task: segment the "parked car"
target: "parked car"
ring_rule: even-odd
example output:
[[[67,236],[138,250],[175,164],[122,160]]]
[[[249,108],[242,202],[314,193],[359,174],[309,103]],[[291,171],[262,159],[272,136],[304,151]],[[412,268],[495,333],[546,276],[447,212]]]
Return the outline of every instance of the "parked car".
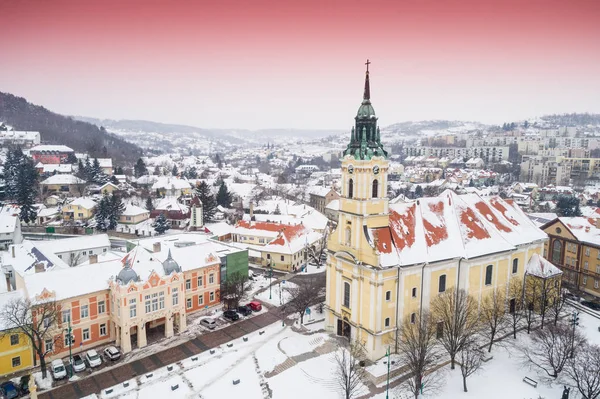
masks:
[[[256,301],[250,301],[246,306],[250,308],[253,311],[258,311],[262,310],[262,305],[260,302]]]
[[[587,307],[591,309],[600,311],[600,304],[595,302],[587,301],[582,301],[581,304],[582,305]]]
[[[72,356],[72,367],[74,372],[80,372],[85,371],[86,367],[85,362],[81,355],[77,354]]]
[[[28,394],[29,392],[29,387],[30,375],[28,374],[26,374],[22,376],[19,381],[19,390],[21,394]]]
[[[564,294],[564,298],[577,302],[579,302],[579,297],[569,292],[567,292]]]
[[[18,397],[19,396],[19,392],[17,388],[13,382],[12,381],[8,381],[1,384],[0,385],[0,392],[3,398],[9,399],[13,399]]]
[[[210,318],[200,319],[200,324],[205,327],[211,330],[213,330],[217,325],[214,319]]]
[[[65,365],[62,360],[63,359],[57,359],[52,361],[51,366],[52,374],[54,379],[57,380],[65,378],[67,375],[67,373]]]
[[[104,354],[109,360],[114,361],[118,360],[121,356],[121,354],[119,350],[114,346],[110,346],[104,349]]]
[[[246,306],[240,306],[237,308],[237,312],[242,315],[245,316],[252,314],[252,310],[250,307]]]
[[[224,317],[232,321],[236,321],[239,320],[239,316],[237,312],[234,310],[227,310],[223,312],[223,317]]]
[[[90,368],[93,368],[101,366],[102,362],[102,358],[100,356],[94,349],[86,351],[85,359],[87,363]]]

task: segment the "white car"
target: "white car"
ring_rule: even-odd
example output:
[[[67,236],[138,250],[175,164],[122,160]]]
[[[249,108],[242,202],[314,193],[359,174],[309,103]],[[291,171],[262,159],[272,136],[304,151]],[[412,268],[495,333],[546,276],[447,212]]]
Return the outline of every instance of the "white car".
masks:
[[[73,371],[76,372],[80,372],[85,371],[86,367],[85,362],[81,355],[80,354],[76,354],[72,356],[72,363]]]
[[[62,360],[63,359],[57,359],[52,361],[51,366],[52,374],[54,379],[57,380],[65,378],[67,374],[66,368]]]
[[[200,320],[200,324],[205,327],[211,330],[215,329],[217,325],[214,319],[209,318],[205,318]]]
[[[104,349],[104,354],[109,360],[114,361],[118,360],[121,356],[121,354],[119,350],[114,346],[110,346]]]
[[[88,350],[86,353],[85,358],[89,366],[89,367],[93,368],[101,366],[102,362],[102,358],[100,356],[96,351],[92,349],[93,350]]]

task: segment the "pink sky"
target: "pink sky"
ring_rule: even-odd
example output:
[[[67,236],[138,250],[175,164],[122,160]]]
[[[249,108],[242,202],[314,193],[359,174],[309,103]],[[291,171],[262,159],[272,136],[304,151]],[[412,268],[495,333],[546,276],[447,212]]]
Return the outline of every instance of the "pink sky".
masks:
[[[371,59],[371,88],[373,102],[382,126],[400,121],[427,119],[463,119],[497,123],[556,112],[600,112],[600,0],[395,0],[391,1],[321,0],[233,0],[191,1],[143,0],[30,1],[0,1],[0,91],[8,91],[60,113],[118,119],[147,119],[161,122],[190,124],[202,127],[263,128],[274,127],[348,129],[362,96],[365,58]]]

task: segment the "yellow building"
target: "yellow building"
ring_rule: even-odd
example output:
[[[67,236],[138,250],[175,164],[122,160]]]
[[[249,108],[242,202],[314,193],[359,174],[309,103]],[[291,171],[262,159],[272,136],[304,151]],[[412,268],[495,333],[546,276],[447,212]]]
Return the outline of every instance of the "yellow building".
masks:
[[[398,341],[400,323],[406,318],[411,319],[437,295],[453,287],[463,289],[479,300],[496,288],[508,289],[510,279],[524,277],[525,266],[533,254],[540,254],[547,235],[536,227],[517,205],[497,197],[484,199],[474,194],[460,196],[447,190],[438,197],[421,199],[414,202],[389,204],[386,191],[389,162],[381,141],[375,113],[370,101],[370,84],[367,70],[363,100],[356,117],[350,140],[342,160],[342,186],[338,225],[329,237],[328,250],[326,305],[326,329],[363,343],[369,359],[378,359],[384,355],[389,346],[393,352]]]
[[[9,330],[3,329],[0,333],[0,376],[8,375],[31,368],[33,364],[33,352],[29,338],[18,330]],[[6,292],[0,295],[0,306],[3,306],[10,301],[17,300],[23,296],[22,291],[18,291]],[[0,327],[3,327],[0,320]]]
[[[92,200],[88,198],[77,198],[62,208],[63,219],[69,221],[84,221],[89,219],[93,216],[96,203]]]

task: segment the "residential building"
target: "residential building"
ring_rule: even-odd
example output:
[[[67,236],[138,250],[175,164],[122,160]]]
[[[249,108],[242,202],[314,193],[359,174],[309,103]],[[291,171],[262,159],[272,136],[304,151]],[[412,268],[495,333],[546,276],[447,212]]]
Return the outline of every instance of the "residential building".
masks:
[[[8,320],[0,320],[0,376],[10,375],[33,367],[33,354],[30,338],[17,329],[11,328],[14,326],[6,321]],[[4,288],[0,294],[0,307],[4,307],[11,302],[20,300],[24,298],[24,294],[23,290],[12,291],[7,292]]]
[[[19,216],[14,214],[14,211],[12,207],[2,207],[0,210],[0,249],[7,250],[10,245],[15,244],[20,244],[23,239],[21,228],[21,224]]]
[[[151,213],[151,218],[155,219],[158,215],[163,214],[170,223],[172,228],[184,228],[188,224],[190,216],[190,207],[184,204],[180,203],[176,197],[167,197],[160,200]]]
[[[595,296],[600,297],[600,228],[598,220],[589,219],[584,217],[560,217],[547,223],[541,227],[550,237],[544,249],[544,256],[563,271],[563,283],[571,287]]]
[[[125,208],[119,217],[119,223],[124,224],[137,224],[145,221],[149,219],[150,215],[150,211],[149,211],[144,208],[131,204],[127,204]]]
[[[386,192],[389,162],[388,155],[381,142],[374,109],[370,100],[369,73],[367,69],[363,100],[356,117],[350,140],[342,160],[342,187],[337,228],[329,235],[328,248],[325,325],[327,330],[363,343],[368,358],[373,360],[384,356],[388,349],[397,350],[401,322],[413,319],[420,310],[428,307],[433,298],[451,288],[463,289],[479,301],[497,289],[506,289],[511,280],[524,278],[526,266],[534,254],[540,254],[547,237],[517,206],[498,197],[481,197],[475,194],[459,195],[447,190],[437,197],[423,198],[416,201],[389,204]]]
[[[33,147],[29,151],[29,153],[33,159],[36,164],[40,162],[44,164],[57,164],[66,163],[69,154],[74,154],[73,149],[64,145],[38,145]]]
[[[40,185],[42,189],[42,194],[51,194],[53,193],[65,195],[82,196],[85,183],[85,181],[71,174],[55,174],[40,182]]]
[[[152,186],[152,190],[156,192],[158,196],[174,197],[178,197],[192,194],[192,186],[188,180],[175,177],[165,176],[161,176],[154,182]]]
[[[331,187],[312,187],[309,189],[310,201],[310,206],[318,211],[323,214],[325,214],[325,208],[330,202],[334,200],[339,199],[339,194]]]
[[[111,246],[110,241],[107,234],[97,234],[93,235],[89,235],[43,241],[36,242],[35,246],[41,253],[45,255],[50,253],[53,254],[70,266],[76,266],[86,262],[95,255],[103,254],[110,250]]]
[[[41,137],[39,132],[35,131],[19,131],[10,130],[6,131],[0,131],[0,147],[8,147],[17,146],[23,148],[28,148],[39,145],[41,141]]]
[[[439,158],[444,157],[450,159],[480,158],[487,164],[495,163],[508,160],[509,150],[509,146],[480,146],[458,147],[441,147],[419,146],[405,146],[403,149],[403,154],[406,158],[411,156],[416,157],[423,156],[423,163],[430,155]],[[418,160],[413,160],[415,164],[419,162]],[[450,162],[451,166],[454,163]]]
[[[110,182],[108,182],[99,187],[99,192],[104,195],[107,194],[112,194],[118,191],[119,189],[120,188],[116,185]]]
[[[77,198],[69,203],[62,207],[63,220],[68,221],[84,221],[88,220],[93,216],[94,210],[96,206],[96,202],[89,198],[82,197],[84,198]]]

